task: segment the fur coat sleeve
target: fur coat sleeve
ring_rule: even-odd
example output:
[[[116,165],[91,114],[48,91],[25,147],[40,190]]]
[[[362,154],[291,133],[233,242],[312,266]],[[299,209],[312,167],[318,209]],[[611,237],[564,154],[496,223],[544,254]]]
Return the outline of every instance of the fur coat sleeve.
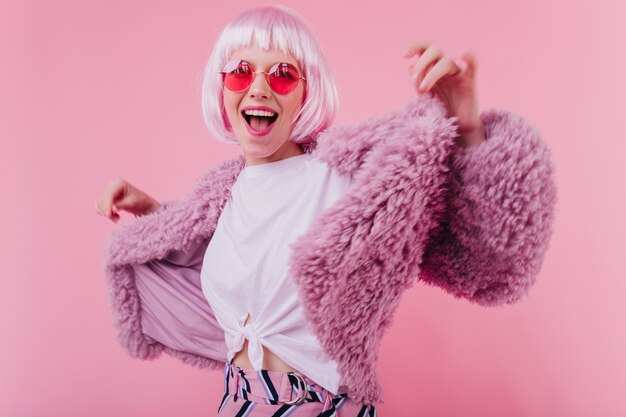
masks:
[[[437,228],[433,230],[421,264],[419,278],[424,282],[441,287],[456,297],[463,297],[484,306],[516,302],[528,293],[540,269],[552,232],[556,199],[556,189],[550,152],[538,131],[520,116],[501,110],[490,110],[481,113],[480,117],[486,128],[487,138],[481,145],[468,148],[454,147],[451,160],[451,175],[446,198],[446,209]]]

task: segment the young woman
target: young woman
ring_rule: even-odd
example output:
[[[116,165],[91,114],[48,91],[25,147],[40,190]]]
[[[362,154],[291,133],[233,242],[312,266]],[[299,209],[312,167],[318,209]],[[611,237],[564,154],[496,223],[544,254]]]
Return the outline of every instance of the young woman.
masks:
[[[145,359],[156,357],[163,351],[197,366],[224,369],[225,392],[218,410],[220,416],[250,415],[351,416],[376,415],[375,405],[384,402],[376,373],[377,349],[403,292],[417,279],[483,305],[513,303],[526,294],[538,273],[551,232],[556,195],[549,152],[536,130],[516,114],[494,110],[479,114],[475,86],[475,60],[469,53],[456,62],[428,43],[419,42],[409,48],[405,57],[419,56],[411,71],[419,96],[388,115],[343,128],[330,128],[338,102],[332,74],[313,34],[300,17],[284,7],[263,7],[243,12],[224,28],[209,59],[203,87],[203,108],[207,125],[214,137],[240,146],[244,154],[210,169],[184,199],[163,204],[124,180],[112,181],[95,204],[98,213],[118,222],[120,209],[140,217],[117,228],[106,244],[105,265],[119,339],[132,355]]]

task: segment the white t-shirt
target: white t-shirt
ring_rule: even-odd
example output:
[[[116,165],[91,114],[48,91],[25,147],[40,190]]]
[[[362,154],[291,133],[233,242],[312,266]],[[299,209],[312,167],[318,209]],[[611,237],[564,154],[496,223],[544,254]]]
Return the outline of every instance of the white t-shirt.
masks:
[[[202,289],[220,325],[224,329],[229,361],[241,350],[245,339],[249,340],[248,351],[250,360],[256,370],[261,370],[263,361],[262,344],[289,365],[304,374],[335,395],[341,383],[336,363],[327,356],[306,318],[298,296],[296,285],[287,272],[291,251],[289,245],[307,230],[322,211],[330,206],[345,193],[352,180],[349,174],[339,175],[324,162],[314,159],[311,154],[303,154],[273,162],[244,167],[232,188],[232,197],[226,204],[219,218],[215,232],[207,248],[201,272]],[[249,312],[252,318],[249,324],[243,327]]]

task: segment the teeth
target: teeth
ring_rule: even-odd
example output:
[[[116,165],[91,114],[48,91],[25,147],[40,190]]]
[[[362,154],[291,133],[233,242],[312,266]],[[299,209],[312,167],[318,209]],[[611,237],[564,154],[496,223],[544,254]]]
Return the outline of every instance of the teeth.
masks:
[[[243,112],[247,115],[254,116],[258,116],[271,117],[277,114],[272,112],[260,110],[246,110]]]

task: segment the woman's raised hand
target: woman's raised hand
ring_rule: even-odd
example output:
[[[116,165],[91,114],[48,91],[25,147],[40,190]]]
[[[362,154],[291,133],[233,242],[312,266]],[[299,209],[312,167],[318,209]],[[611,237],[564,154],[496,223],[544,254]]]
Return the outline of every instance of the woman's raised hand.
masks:
[[[448,109],[448,116],[457,118],[460,145],[466,147],[478,145],[485,140],[485,129],[479,117],[479,111],[476,90],[476,61],[474,56],[469,53],[464,54],[459,60],[454,60],[444,55],[439,48],[427,42],[420,41],[413,44],[404,55],[405,59],[418,56],[417,61],[409,67],[409,72],[413,77],[417,93],[421,94],[431,90],[437,97],[441,99]]]
[[[141,190],[137,188],[123,179],[119,178],[111,181],[108,183],[104,192],[99,198],[94,201],[94,207],[97,213],[108,218],[116,223],[120,220],[119,210],[123,210],[135,215],[137,217],[152,213],[160,208],[160,203]]]

